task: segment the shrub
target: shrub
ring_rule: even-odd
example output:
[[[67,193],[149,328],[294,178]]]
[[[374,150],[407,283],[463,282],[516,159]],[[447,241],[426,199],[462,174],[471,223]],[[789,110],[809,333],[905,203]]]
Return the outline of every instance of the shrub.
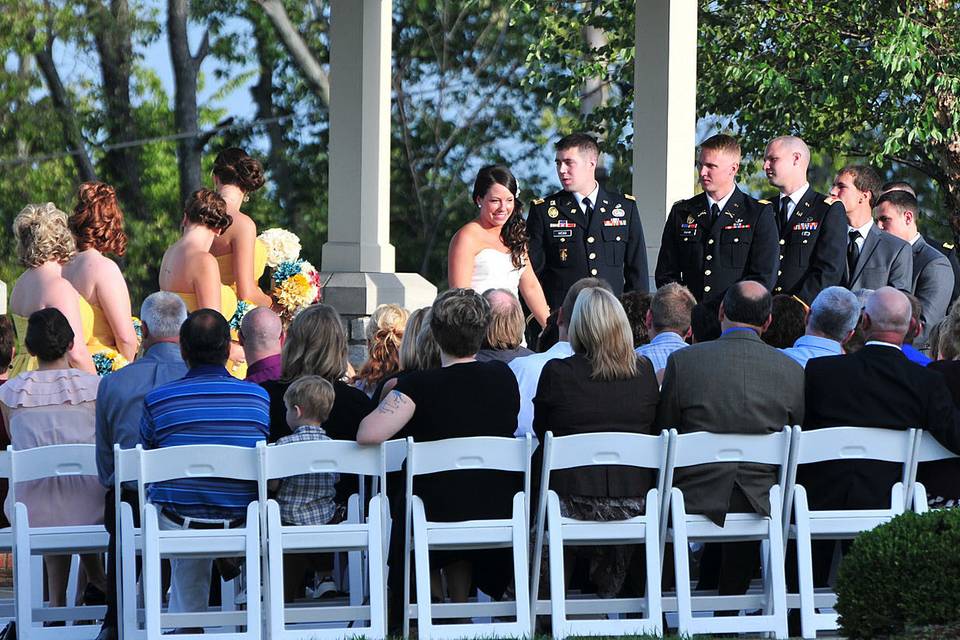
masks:
[[[906,638],[923,627],[960,626],[960,510],[941,510],[923,514],[907,513],[897,517],[889,523],[862,534],[856,539],[840,566],[836,589],[838,597],[836,608],[843,633],[851,639],[882,637],[904,633]]]

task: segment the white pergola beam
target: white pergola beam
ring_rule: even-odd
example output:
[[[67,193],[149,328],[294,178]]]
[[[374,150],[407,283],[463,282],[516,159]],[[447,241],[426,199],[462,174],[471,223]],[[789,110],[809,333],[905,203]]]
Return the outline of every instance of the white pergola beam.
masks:
[[[666,217],[674,201],[692,196],[694,184],[693,172],[696,138],[696,84],[697,0],[636,0],[636,45],[634,87],[633,185],[646,239],[651,291],[654,290],[653,276]]]

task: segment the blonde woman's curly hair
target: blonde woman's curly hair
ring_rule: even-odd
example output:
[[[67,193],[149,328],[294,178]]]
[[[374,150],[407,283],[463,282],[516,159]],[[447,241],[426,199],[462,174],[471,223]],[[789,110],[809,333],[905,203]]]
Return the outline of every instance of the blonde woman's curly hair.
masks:
[[[68,260],[76,254],[77,250],[75,239],[69,228],[67,214],[56,207],[52,202],[42,204],[27,204],[14,219],[12,230],[16,240],[17,257],[24,267],[35,267],[52,260],[62,263]]]
[[[364,390],[375,386],[384,378],[400,370],[400,350],[406,327],[410,315],[407,310],[395,304],[382,304],[376,308],[369,321],[366,332],[369,356],[355,378]]]

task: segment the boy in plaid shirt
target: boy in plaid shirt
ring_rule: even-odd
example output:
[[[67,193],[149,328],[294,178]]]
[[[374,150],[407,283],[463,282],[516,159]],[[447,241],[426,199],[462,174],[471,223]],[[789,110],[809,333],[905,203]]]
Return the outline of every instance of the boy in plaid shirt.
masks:
[[[271,481],[269,489],[277,491],[276,498],[279,505],[281,521],[284,525],[322,525],[336,520],[335,487],[338,477],[338,473],[311,473]],[[293,433],[278,440],[276,445],[310,441],[330,440],[321,424],[328,419],[334,400],[334,390],[331,384],[321,376],[310,375],[297,378],[285,391],[286,420]],[[284,558],[284,582],[285,600],[291,601],[304,595],[306,572],[312,577],[315,570],[324,575],[316,595],[336,590],[329,575],[332,566],[330,554],[286,554]]]

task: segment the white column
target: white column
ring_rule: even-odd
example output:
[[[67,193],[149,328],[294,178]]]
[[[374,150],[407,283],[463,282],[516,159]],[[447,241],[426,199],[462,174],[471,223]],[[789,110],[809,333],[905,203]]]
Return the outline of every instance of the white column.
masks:
[[[697,0],[636,0],[636,46],[634,83],[633,192],[636,197],[646,239],[651,291],[654,286],[653,277],[665,219],[674,201],[692,196],[695,180],[694,168],[696,136],[696,78]]]
[[[0,315],[6,314],[7,310],[7,287],[4,281],[0,280]]]
[[[391,102],[390,82],[391,66],[391,0],[332,0],[331,7],[330,51],[330,86],[329,201],[328,242],[323,246],[321,270],[325,272],[393,272],[395,268],[395,249],[389,242],[390,114]]]

